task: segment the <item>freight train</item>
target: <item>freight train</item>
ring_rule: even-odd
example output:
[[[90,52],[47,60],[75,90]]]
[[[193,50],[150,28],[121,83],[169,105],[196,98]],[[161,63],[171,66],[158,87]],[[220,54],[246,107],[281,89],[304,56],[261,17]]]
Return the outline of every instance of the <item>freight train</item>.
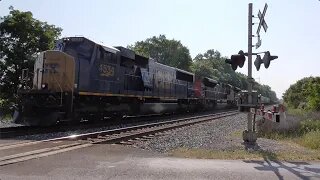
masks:
[[[14,118],[15,122],[31,125],[42,126],[49,126],[60,122],[67,121],[77,123],[84,119],[87,120],[104,119],[106,117],[121,117],[125,115],[132,115],[156,113],[193,111],[213,108],[218,103],[236,104],[237,100],[237,95],[242,89],[207,78],[198,78],[192,73],[183,70],[158,63],[154,59],[145,57],[137,54],[132,50],[122,47],[113,47],[100,44],[84,37],[67,37],[57,41],[54,49],[42,52],[38,56],[35,62],[33,72],[33,84],[31,89],[18,90],[19,102],[16,107]]]

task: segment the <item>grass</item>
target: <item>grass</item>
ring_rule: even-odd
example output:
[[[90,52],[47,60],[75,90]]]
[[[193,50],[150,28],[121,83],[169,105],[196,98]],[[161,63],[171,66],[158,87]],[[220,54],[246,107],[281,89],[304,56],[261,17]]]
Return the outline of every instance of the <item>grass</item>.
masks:
[[[298,144],[302,145],[303,146],[311,149],[315,149],[320,150],[320,131],[311,131],[307,133],[306,133],[300,138],[299,138],[296,140]]]
[[[234,159],[241,160],[275,160],[296,161],[303,160],[307,161],[316,160],[320,160],[320,151],[315,151],[306,153],[298,152],[280,152],[274,153],[266,151],[254,151],[238,150],[230,151],[232,150],[224,151],[211,150],[199,149],[193,149],[179,148],[170,152],[170,155],[177,157],[186,158],[210,159],[219,159],[236,160]]]
[[[275,131],[266,133],[259,133],[259,137],[277,140],[288,141],[294,142],[302,146],[307,148],[312,149],[320,150],[320,121],[312,121],[311,123],[303,121],[298,129],[285,132],[279,132]]]

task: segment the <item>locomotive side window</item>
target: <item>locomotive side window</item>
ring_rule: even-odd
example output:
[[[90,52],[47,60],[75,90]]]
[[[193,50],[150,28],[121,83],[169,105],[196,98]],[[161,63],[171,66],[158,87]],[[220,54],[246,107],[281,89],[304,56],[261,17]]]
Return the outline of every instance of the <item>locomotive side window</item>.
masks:
[[[194,79],[193,74],[184,72],[182,71],[177,70],[176,73],[176,78],[179,80],[190,82],[193,82],[193,77]]]

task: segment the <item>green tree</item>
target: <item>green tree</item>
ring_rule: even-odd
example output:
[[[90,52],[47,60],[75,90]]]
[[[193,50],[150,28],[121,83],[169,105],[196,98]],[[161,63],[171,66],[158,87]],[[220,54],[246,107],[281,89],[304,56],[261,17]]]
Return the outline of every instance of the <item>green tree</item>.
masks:
[[[318,77],[311,80],[308,85],[308,99],[307,97],[308,102],[308,106],[310,109],[320,111],[320,77]]]
[[[7,104],[14,101],[14,95],[17,89],[21,86],[20,81],[22,70],[26,68],[32,69],[36,53],[53,48],[54,40],[60,36],[62,29],[33,18],[32,12],[23,12],[10,7],[10,14],[1,18],[0,29],[0,99],[2,99],[2,105]]]
[[[291,107],[296,108],[306,108],[312,110],[320,110],[320,77],[306,77],[301,79],[294,84],[291,85],[286,91],[283,96],[284,101]]]
[[[183,46],[181,42],[173,39],[171,40],[167,39],[165,35],[159,35],[158,37],[154,36],[143,41],[139,41],[137,42],[133,45],[127,47],[133,50],[137,53],[144,56],[153,58],[154,59],[158,62],[166,65],[179,68],[185,70],[190,70],[190,67],[192,63],[192,59],[190,55],[189,49],[187,47]]]
[[[217,80],[221,82],[228,83],[240,88],[246,88],[247,85],[246,80],[246,76],[240,73],[234,72],[230,66],[230,65],[224,62],[226,58],[221,56],[220,52],[212,49],[208,50],[203,54],[199,54],[194,58],[193,62],[192,69],[196,76],[203,77],[209,77]]]

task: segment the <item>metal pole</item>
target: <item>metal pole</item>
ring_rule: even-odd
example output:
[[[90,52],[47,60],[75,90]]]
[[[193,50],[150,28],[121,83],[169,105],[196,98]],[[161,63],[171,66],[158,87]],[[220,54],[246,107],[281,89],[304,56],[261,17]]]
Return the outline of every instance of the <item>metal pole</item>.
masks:
[[[251,106],[252,102],[252,13],[252,3],[249,3],[248,12],[248,83],[249,81],[248,88],[248,102]],[[252,120],[252,116],[249,110],[247,117],[248,123],[248,131],[251,132],[253,131]]]

